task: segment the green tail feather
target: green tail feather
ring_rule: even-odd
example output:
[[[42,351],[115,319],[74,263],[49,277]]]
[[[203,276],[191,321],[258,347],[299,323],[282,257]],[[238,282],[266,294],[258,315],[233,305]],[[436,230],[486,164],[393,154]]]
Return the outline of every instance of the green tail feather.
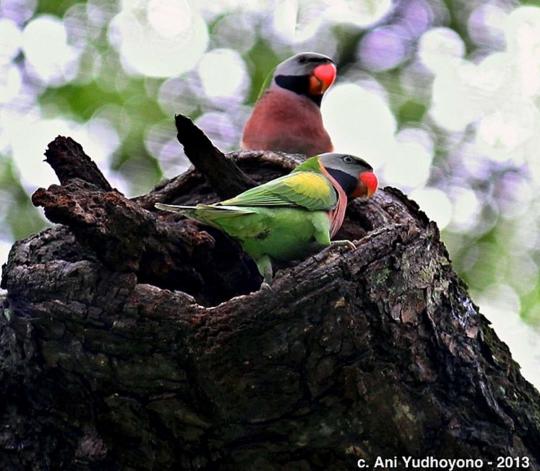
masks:
[[[229,216],[234,216],[248,214],[254,214],[253,210],[242,207],[222,205],[213,205],[199,204],[195,206],[179,205],[171,205],[159,203],[155,203],[155,208],[163,210],[173,212],[185,215],[207,214],[219,214],[221,217],[231,215]]]
[[[154,206],[158,209],[177,213],[182,214],[189,214],[189,212],[197,209],[197,207],[195,206],[170,205],[168,204],[156,203]]]

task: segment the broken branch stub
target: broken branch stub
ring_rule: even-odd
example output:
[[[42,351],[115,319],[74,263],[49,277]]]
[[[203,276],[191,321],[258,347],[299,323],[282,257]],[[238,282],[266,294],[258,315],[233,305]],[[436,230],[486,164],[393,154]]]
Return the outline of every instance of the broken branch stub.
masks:
[[[191,119],[182,115],[176,115],[175,120],[178,134],[177,135],[179,142],[183,145],[185,154],[193,164],[209,181],[212,186],[214,191],[223,199],[235,196],[256,185],[256,182],[247,175],[237,166],[233,160],[226,157],[222,152],[217,149],[201,130],[191,121]]]

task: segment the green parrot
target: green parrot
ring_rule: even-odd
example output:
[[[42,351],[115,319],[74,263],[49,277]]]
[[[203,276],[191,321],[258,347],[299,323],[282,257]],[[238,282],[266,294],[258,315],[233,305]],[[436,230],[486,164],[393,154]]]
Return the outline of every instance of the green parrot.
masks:
[[[331,239],[343,224],[348,198],[373,196],[379,184],[370,165],[359,157],[337,153],[325,153],[308,159],[294,169],[291,173],[246,191],[235,197],[213,204],[199,204],[195,206],[180,206],[156,203],[156,208],[182,214],[189,218],[219,229],[240,243],[242,247],[254,260],[265,282],[270,283],[272,276],[272,260],[287,261],[301,258],[331,244]]]

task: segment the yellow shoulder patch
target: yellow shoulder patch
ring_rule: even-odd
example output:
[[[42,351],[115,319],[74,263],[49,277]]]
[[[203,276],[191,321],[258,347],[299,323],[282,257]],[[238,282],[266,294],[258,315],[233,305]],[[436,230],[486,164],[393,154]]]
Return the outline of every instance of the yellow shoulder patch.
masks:
[[[332,195],[332,188],[328,181],[324,176],[311,172],[298,172],[290,175],[284,183],[297,193],[311,198],[322,199],[330,198]]]

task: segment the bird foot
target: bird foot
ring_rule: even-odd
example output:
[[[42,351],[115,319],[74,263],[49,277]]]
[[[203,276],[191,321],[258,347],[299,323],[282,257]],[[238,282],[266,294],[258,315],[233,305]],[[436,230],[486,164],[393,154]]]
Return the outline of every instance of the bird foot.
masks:
[[[273,290],[271,286],[267,281],[263,281],[261,284],[260,289],[262,291],[268,291],[273,292]]]
[[[348,240],[338,240],[334,241],[331,241],[331,244],[323,249],[319,254],[320,255],[325,254],[333,248],[336,247],[345,247],[349,249],[350,250],[354,250],[357,248],[356,247],[353,242],[352,242]]]
[[[335,247],[336,246],[340,246],[348,248],[351,250],[355,250],[356,248],[355,244],[349,240],[338,240],[334,241],[331,241],[331,246]]]

